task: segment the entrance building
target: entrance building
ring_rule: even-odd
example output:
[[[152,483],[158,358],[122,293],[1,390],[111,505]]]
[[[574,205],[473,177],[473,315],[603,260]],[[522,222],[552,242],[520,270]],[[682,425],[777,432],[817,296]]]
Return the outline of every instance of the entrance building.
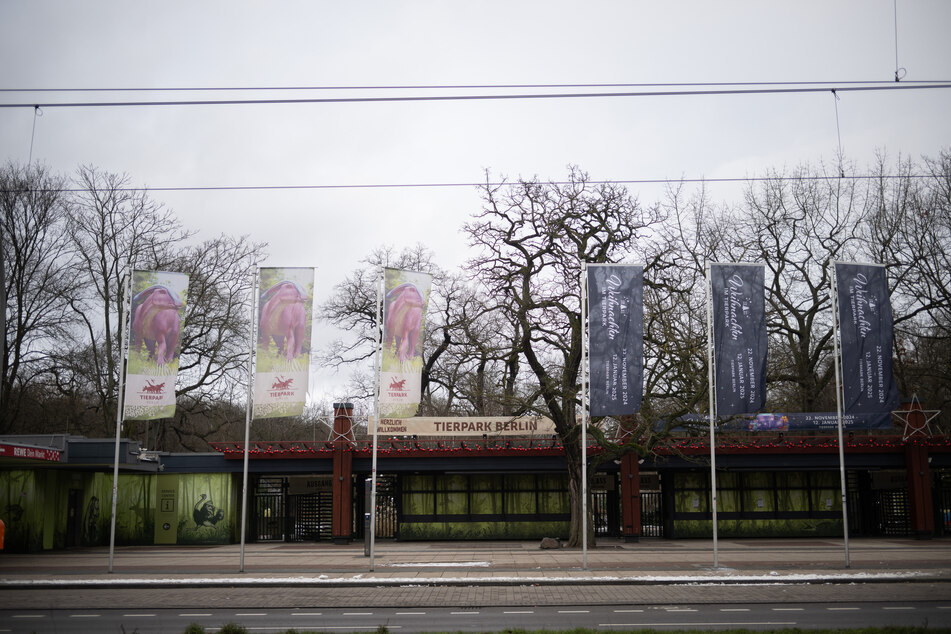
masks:
[[[570,514],[564,450],[557,439],[419,439],[400,437],[379,440],[376,537],[406,540],[536,539],[568,536]],[[352,405],[335,403],[334,435],[327,441],[254,442],[249,446],[248,541],[347,543],[362,538],[373,443],[352,437]],[[835,436],[753,432],[717,439],[718,534],[725,537],[842,536],[838,449]],[[6,549],[23,551],[109,544],[114,440],[61,436],[0,438],[0,516],[6,524]],[[212,453],[177,454],[145,452],[133,441],[121,440],[116,544],[235,544],[239,539],[244,443],[216,443]],[[903,438],[898,429],[895,433],[849,434],[845,447],[849,528],[852,536],[910,536],[924,538],[951,534],[951,437],[937,436]],[[640,461],[635,453],[601,462],[597,447],[588,447],[594,474],[589,508],[596,533],[634,541],[644,538],[694,538],[712,536],[708,438],[678,436],[667,446]]]

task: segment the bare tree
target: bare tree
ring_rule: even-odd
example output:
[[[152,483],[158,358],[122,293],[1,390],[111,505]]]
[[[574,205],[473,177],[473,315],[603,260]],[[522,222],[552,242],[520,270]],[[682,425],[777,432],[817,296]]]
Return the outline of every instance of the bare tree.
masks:
[[[15,422],[26,399],[41,402],[53,396],[46,389],[52,367],[51,356],[69,345],[69,329],[75,319],[68,299],[76,294],[78,283],[68,272],[74,255],[66,227],[66,210],[63,195],[64,181],[42,166],[24,167],[9,163],[0,172],[0,245],[2,249],[4,312],[3,353],[0,359],[2,378],[0,385],[0,430],[14,431]]]
[[[869,192],[873,212],[866,228],[865,253],[870,260],[885,264],[888,268],[896,336],[895,373],[901,392],[908,396],[917,395],[926,408],[946,410],[951,401],[951,280],[951,153],[944,151],[936,158],[925,158],[921,164],[901,156],[894,164],[881,154],[877,167],[878,177]],[[951,424],[951,414],[944,412],[943,424]]]
[[[731,259],[763,262],[766,266],[767,325],[770,335],[770,363],[768,367],[769,401],[775,407],[789,411],[827,411],[835,406],[830,388],[833,379],[831,289],[832,263],[837,260],[855,260],[861,247],[860,228],[868,217],[867,198],[856,180],[830,177],[824,170],[801,166],[790,176],[772,171],[765,180],[749,183],[744,205],[738,209],[736,240],[729,247]]]
[[[434,329],[438,329],[438,322],[433,316],[433,296],[438,295],[444,273],[433,260],[432,252],[419,243],[398,253],[393,247],[376,248],[364,260],[365,266],[352,272],[344,281],[334,287],[330,300],[318,309],[318,318],[347,332],[349,336],[335,339],[321,355],[322,361],[335,368],[352,367],[363,367],[350,376],[355,400],[372,400],[375,380],[367,365],[374,356],[379,326],[377,322],[377,295],[380,279],[380,270],[385,267],[433,274],[433,289],[427,321],[427,337],[432,338]],[[427,392],[429,380],[429,371],[441,351],[424,347],[423,353],[422,392]]]
[[[582,344],[579,279],[582,262],[599,263],[618,261],[628,256],[647,229],[659,221],[658,209],[643,209],[623,188],[611,184],[589,185],[587,174],[571,167],[567,183],[541,183],[536,180],[483,187],[483,208],[464,228],[479,253],[467,266],[478,274],[488,293],[497,298],[511,323],[518,324],[518,348],[534,381],[535,392],[524,405],[551,418],[565,446],[572,514],[569,545],[581,544],[581,474],[582,452],[577,441],[580,432],[577,415]]]
[[[79,259],[70,272],[87,292],[70,298],[72,308],[82,323],[81,354],[61,358],[62,364],[72,367],[68,379],[73,387],[82,386],[96,402],[98,412],[105,422],[115,419],[120,362],[120,325],[127,317],[125,313],[126,292],[124,281],[134,268],[152,269],[172,260],[174,251],[190,236],[173,214],[151,199],[145,191],[130,186],[128,177],[104,172],[85,165],[78,170],[77,185],[78,192],[71,203],[69,230]]]

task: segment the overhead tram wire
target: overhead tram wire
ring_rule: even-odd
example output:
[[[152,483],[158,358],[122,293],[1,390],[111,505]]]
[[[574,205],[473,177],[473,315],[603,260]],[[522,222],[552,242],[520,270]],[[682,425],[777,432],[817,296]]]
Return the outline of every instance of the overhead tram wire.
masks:
[[[801,94],[827,92],[859,92],[942,89],[951,88],[951,82],[916,84],[909,83],[887,83],[868,85],[838,85],[834,88],[815,86],[801,87],[770,87],[719,89],[662,90],[622,92],[527,93],[456,95],[401,95],[362,97],[277,98],[261,99],[215,99],[193,100],[46,102],[0,103],[0,108],[70,108],[125,107],[197,106],[210,105],[268,105],[291,104],[420,102],[552,99],[647,97]]]
[[[319,190],[371,189],[454,188],[498,187],[517,184],[512,181],[492,182],[401,183],[327,184],[290,185],[152,186],[115,188],[120,192],[215,192],[240,191]],[[702,184],[783,181],[799,180],[808,181],[868,180],[877,179],[892,180],[902,178],[917,179],[932,178],[932,174],[885,174],[837,175],[809,175],[703,178],[657,178],[647,179],[589,180],[585,183],[592,185],[649,185],[679,183]],[[35,190],[50,193],[77,193],[90,191],[86,188],[67,187]],[[570,181],[544,181],[556,185],[570,185]]]
[[[745,86],[824,86],[893,84],[888,80],[847,80],[843,81],[789,81],[767,82],[673,82],[651,83],[569,83],[469,84],[354,85],[346,86],[331,85],[325,86],[270,86],[144,87],[116,87],[0,88],[0,92],[23,93],[92,92],[246,92],[380,90],[525,89],[604,88],[678,88]],[[951,80],[909,80],[906,84],[932,84],[949,83]]]

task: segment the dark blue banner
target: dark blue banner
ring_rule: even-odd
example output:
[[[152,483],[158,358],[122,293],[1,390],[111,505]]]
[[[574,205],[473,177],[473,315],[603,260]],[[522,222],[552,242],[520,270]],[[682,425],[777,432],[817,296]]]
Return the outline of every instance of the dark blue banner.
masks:
[[[712,295],[713,333],[716,409],[719,417],[758,412],[765,407],[766,395],[765,377],[767,354],[767,337],[765,315],[764,266],[758,265],[731,263],[710,265],[710,280]]]
[[[893,324],[885,266],[866,264],[836,263],[835,267],[841,349],[844,408],[845,414],[865,414],[889,412],[898,408],[899,397],[892,370]]]
[[[641,407],[643,372],[643,270],[641,266],[625,265],[592,265],[587,266],[590,379],[590,412],[592,416],[613,416],[637,413]]]

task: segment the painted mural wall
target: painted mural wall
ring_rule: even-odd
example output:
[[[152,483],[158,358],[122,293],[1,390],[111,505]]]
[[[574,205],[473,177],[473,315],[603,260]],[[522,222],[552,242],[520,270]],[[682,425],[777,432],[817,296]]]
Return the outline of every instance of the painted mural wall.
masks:
[[[562,474],[510,474],[500,475],[475,474],[471,475],[405,475],[402,480],[402,520],[399,526],[400,540],[461,539],[535,539],[545,537],[567,537],[570,528],[567,477]]]
[[[109,546],[113,479],[111,473],[69,472],[54,470],[0,470],[0,515],[6,526],[5,549],[14,552],[30,552],[78,546]],[[238,508],[237,491],[230,474],[184,474],[169,476],[158,474],[119,474],[116,519],[116,546],[163,544],[227,544],[233,542]],[[164,498],[165,513],[160,512],[158,488],[167,477],[172,478],[173,492],[166,491]],[[156,527],[156,516],[163,518],[158,527],[168,524],[170,528],[160,540]]]
[[[748,537],[769,536],[780,537],[837,536],[842,534],[841,503],[838,474],[834,472],[762,472],[746,473],[725,472],[717,474],[717,490],[718,535],[726,537]],[[706,473],[698,472],[674,473],[674,536],[678,538],[707,538],[712,536],[709,481]]]

